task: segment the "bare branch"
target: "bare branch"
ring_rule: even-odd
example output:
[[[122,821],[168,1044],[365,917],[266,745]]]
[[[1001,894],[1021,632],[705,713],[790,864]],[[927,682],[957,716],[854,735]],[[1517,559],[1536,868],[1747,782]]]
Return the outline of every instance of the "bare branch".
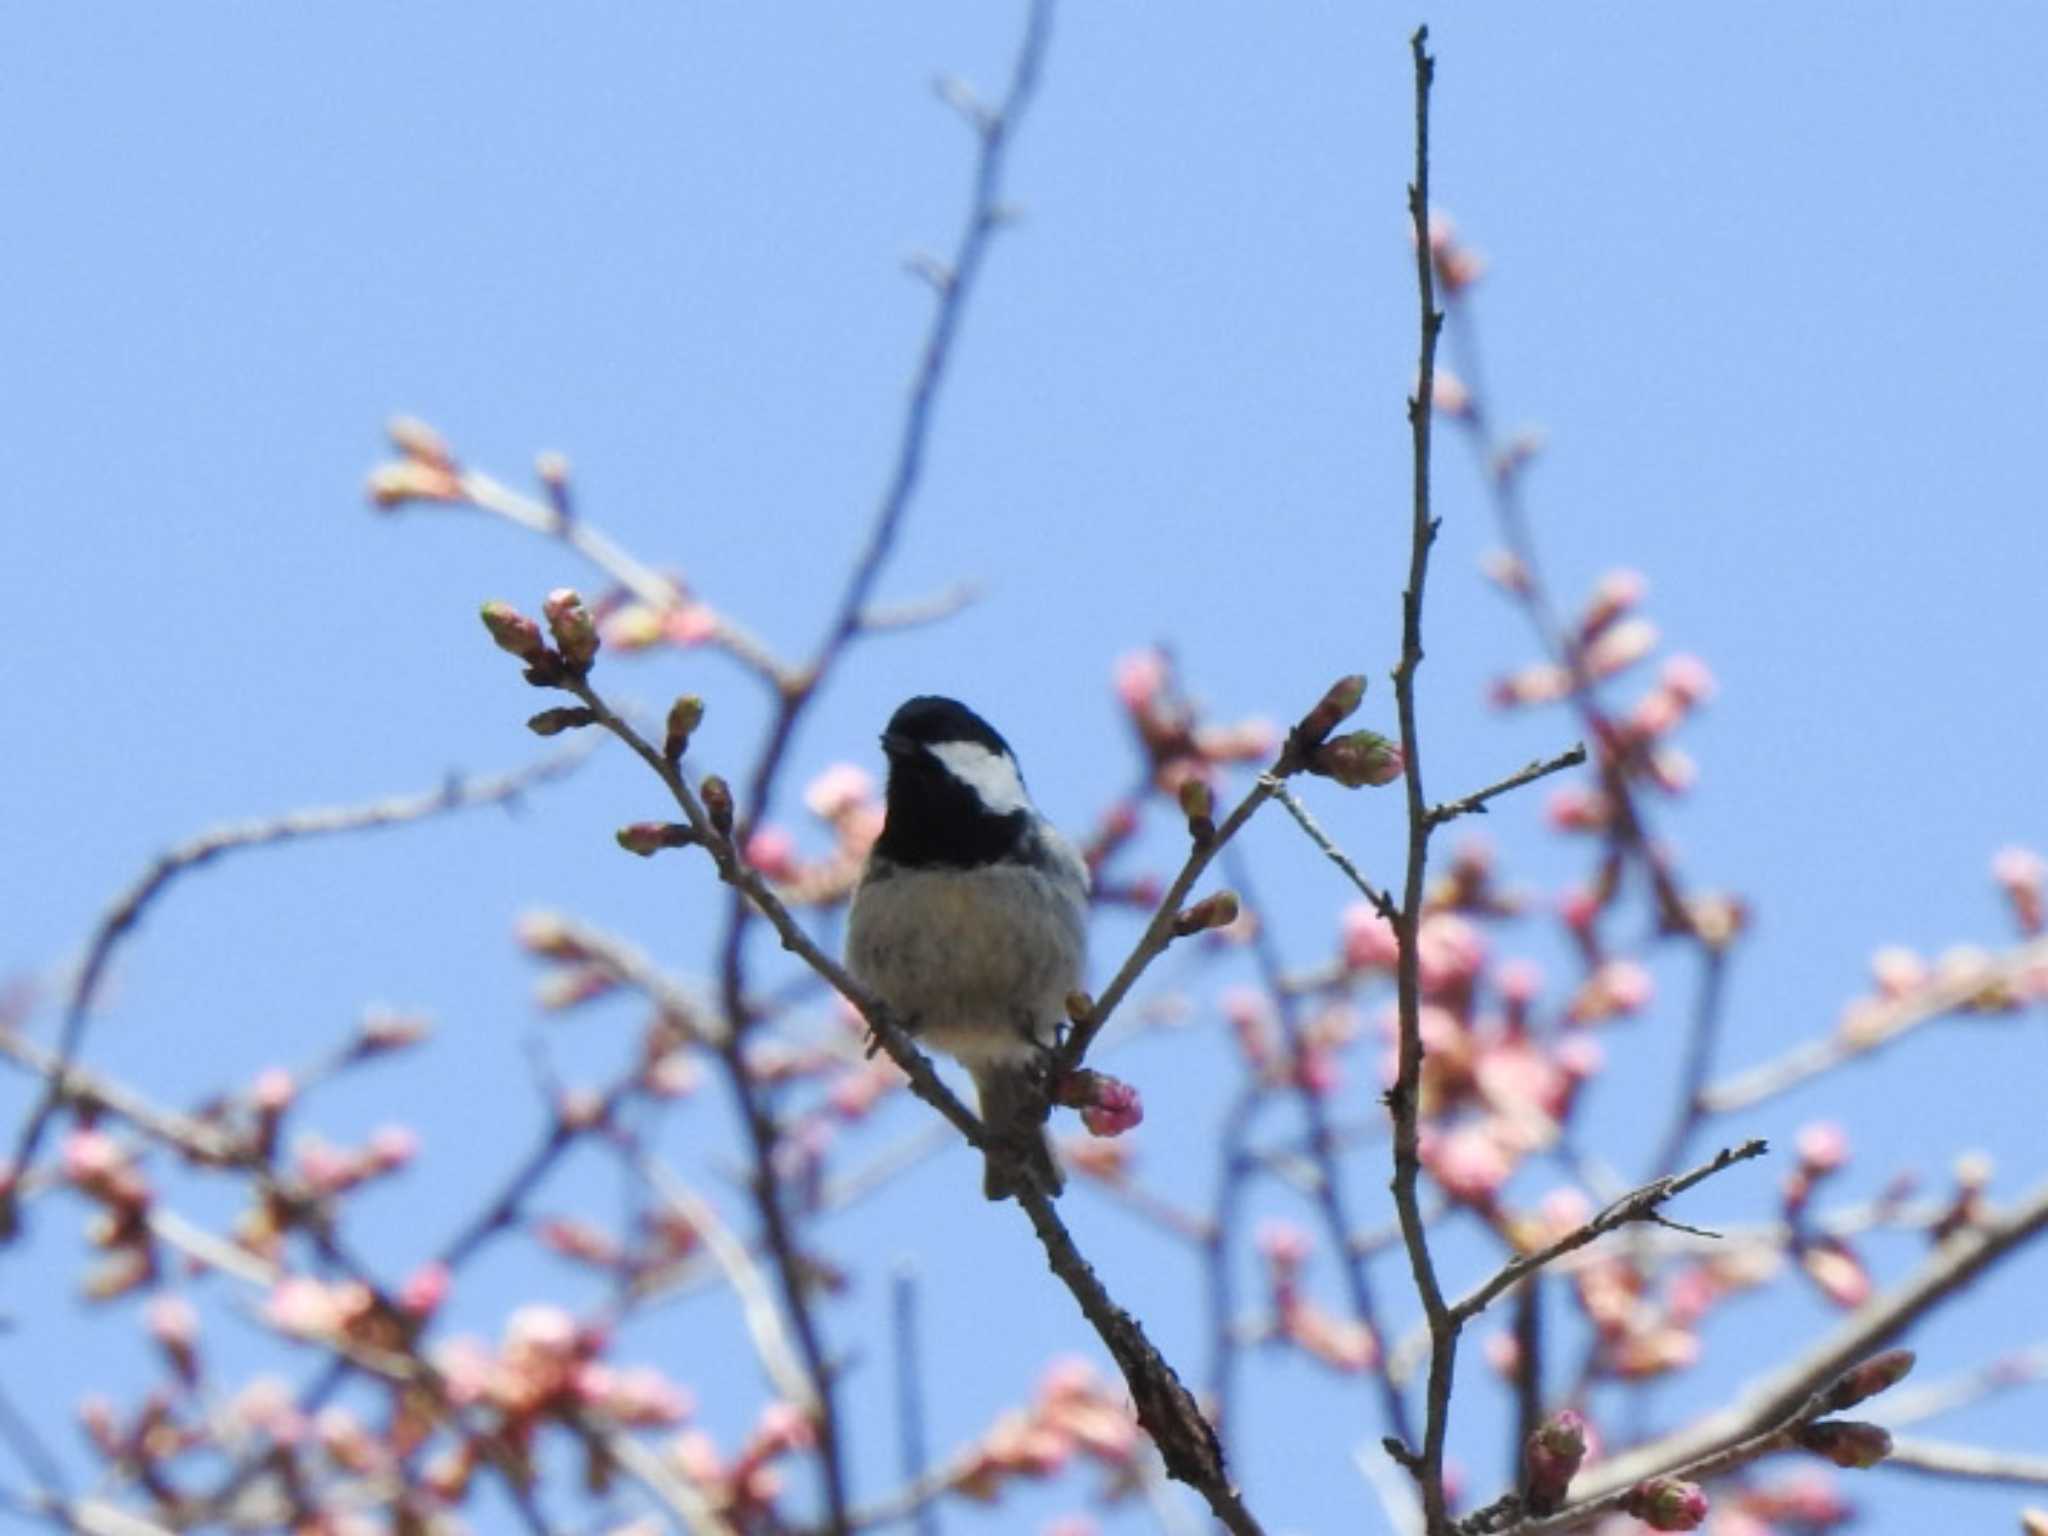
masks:
[[[1434,1536],[1448,1528],[1443,1466],[1457,1327],[1446,1305],[1430,1252],[1419,1197],[1419,1088],[1423,1049],[1420,1026],[1419,947],[1429,837],[1433,826],[1425,798],[1414,680],[1423,658],[1422,617],[1429,553],[1438,526],[1430,508],[1430,467],[1436,352],[1443,317],[1437,308],[1429,228],[1429,95],[1435,64],[1426,49],[1426,26],[1411,38],[1415,105],[1415,162],[1408,198],[1416,251],[1420,341],[1416,392],[1406,405],[1412,433],[1413,498],[1408,581],[1403,595],[1400,657],[1394,675],[1407,804],[1408,840],[1402,902],[1394,920],[1397,938],[1398,1063],[1396,1081],[1388,1096],[1393,1125],[1393,1197],[1413,1278],[1431,1334],[1431,1351],[1423,1444],[1410,1467],[1419,1481],[1425,1529]]]
[[[1283,806],[1313,843],[1364,896],[1380,914],[1392,922],[1397,910],[1391,896],[1373,885],[1350,858],[1328,835],[1305,806],[1284,783],[1276,779],[1272,781],[1271,793]]]
[[[1427,812],[1430,825],[1436,826],[1468,814],[1484,814],[1490,801],[1506,793],[1565,769],[1583,764],[1587,759],[1587,752],[1582,742],[1551,758],[1532,762],[1517,772],[1487,787],[1459,799],[1438,805]]]
[[[1998,1451],[1985,1447],[1913,1437],[1902,1439],[1895,1437],[1885,1465],[1915,1472],[1962,1480],[2003,1483],[2024,1486],[2048,1486],[2048,1455]]]
[[[2029,974],[2048,965],[2048,937],[2035,938],[1982,967],[1962,968],[1952,977],[1941,977],[1895,1001],[1875,1005],[1829,1037],[1803,1044],[1776,1059],[1704,1088],[1700,1101],[1706,1113],[1721,1114],[1746,1109],[1842,1064],[1890,1044],[1920,1026],[1970,1007],[1981,999],[2012,994]]]
[[[1583,1247],[1607,1233],[1635,1222],[1659,1220],[1658,1211],[1664,1203],[1708,1178],[1736,1164],[1763,1155],[1768,1144],[1758,1138],[1724,1150],[1713,1159],[1683,1175],[1661,1177],[1615,1201],[1584,1224],[1540,1250],[1516,1258],[1448,1310],[1458,1324],[1470,1320],[1504,1292],[1566,1254]]]

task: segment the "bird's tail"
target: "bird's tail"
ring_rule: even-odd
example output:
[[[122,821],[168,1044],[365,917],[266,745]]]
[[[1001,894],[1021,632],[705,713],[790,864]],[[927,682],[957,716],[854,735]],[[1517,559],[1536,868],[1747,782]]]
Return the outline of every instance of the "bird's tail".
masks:
[[[1020,1165],[1049,1196],[1061,1193],[1065,1182],[1044,1127],[1033,1118],[1038,1098],[1027,1067],[1017,1064],[993,1064],[972,1068],[981,1115],[997,1145],[985,1164],[984,1195],[993,1202],[1018,1194]]]

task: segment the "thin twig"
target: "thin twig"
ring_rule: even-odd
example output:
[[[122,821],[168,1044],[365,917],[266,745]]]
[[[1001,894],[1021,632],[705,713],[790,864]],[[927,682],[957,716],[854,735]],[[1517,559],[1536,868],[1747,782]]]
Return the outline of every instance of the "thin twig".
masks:
[[[1430,499],[1430,464],[1436,349],[1443,318],[1437,308],[1428,224],[1429,180],[1428,102],[1434,64],[1426,49],[1427,27],[1421,27],[1411,38],[1415,88],[1415,163],[1408,198],[1416,248],[1420,340],[1416,391],[1406,405],[1412,433],[1413,496],[1408,580],[1403,594],[1400,660],[1393,673],[1405,771],[1408,831],[1403,897],[1394,921],[1398,943],[1397,1000],[1399,1037],[1396,1081],[1388,1096],[1393,1125],[1393,1196],[1411,1271],[1432,1339],[1423,1442],[1410,1468],[1419,1481],[1425,1528],[1433,1536],[1448,1528],[1443,1465],[1457,1329],[1446,1305],[1430,1251],[1419,1199],[1419,1088],[1423,1049],[1420,1027],[1419,938],[1431,821],[1424,792],[1414,678],[1423,658],[1422,617],[1429,551],[1437,532]]]
[[[2026,1486],[2048,1486],[2048,1454],[1998,1451],[1987,1447],[1915,1437],[1894,1438],[1885,1466],[1961,1480],[1993,1482]]]
[[[1758,1138],[1721,1151],[1716,1157],[1682,1175],[1661,1177],[1612,1203],[1587,1222],[1535,1252],[1517,1257],[1449,1309],[1449,1316],[1457,1326],[1472,1319],[1502,1293],[1563,1256],[1589,1244],[1605,1234],[1632,1223],[1657,1220],[1660,1207],[1675,1196],[1734,1165],[1762,1155],[1768,1144]]]
[[[1515,773],[1481,790],[1430,809],[1427,818],[1433,827],[1465,815],[1486,812],[1488,803],[1499,796],[1565,769],[1583,764],[1588,756],[1582,742],[1551,758],[1534,761]]]
[[[927,1458],[918,1331],[917,1285],[914,1271],[905,1263],[892,1274],[892,1332],[899,1449],[899,1471],[908,1487],[920,1487],[926,1478]],[[932,1503],[923,1500],[912,1512],[918,1536],[937,1536],[938,1520]]]
[[[1373,885],[1350,858],[1329,836],[1305,806],[1285,784],[1275,779],[1270,792],[1290,814],[1305,834],[1382,916],[1392,921],[1397,911],[1391,896]]]

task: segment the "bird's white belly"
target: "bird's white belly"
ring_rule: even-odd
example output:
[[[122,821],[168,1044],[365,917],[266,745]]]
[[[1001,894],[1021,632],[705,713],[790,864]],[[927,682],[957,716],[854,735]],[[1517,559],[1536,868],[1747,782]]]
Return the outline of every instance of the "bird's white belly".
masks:
[[[1065,996],[1080,985],[1083,950],[1079,898],[1042,871],[1024,867],[986,866],[971,870],[899,870],[885,879],[867,881],[856,894],[849,919],[847,957],[850,968],[900,1014],[922,1042],[970,1064],[1023,1058],[1050,1040],[1065,1011]]]

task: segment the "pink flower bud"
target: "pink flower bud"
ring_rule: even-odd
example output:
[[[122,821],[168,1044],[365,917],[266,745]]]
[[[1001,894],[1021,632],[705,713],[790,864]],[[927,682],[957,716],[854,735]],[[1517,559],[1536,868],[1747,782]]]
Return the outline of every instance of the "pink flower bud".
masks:
[[[252,1107],[260,1114],[273,1116],[281,1114],[293,1103],[297,1090],[293,1075],[285,1068],[273,1067],[260,1072],[251,1087],[249,1096]]]
[[[572,669],[586,670],[594,660],[600,645],[597,629],[578,591],[565,587],[552,590],[544,601],[543,612],[564,662]]]
[[[1544,1515],[1556,1512],[1565,1503],[1568,1488],[1588,1451],[1588,1427],[1584,1418],[1574,1410],[1565,1409],[1551,1415],[1531,1433],[1524,1447],[1524,1503],[1532,1514]]]
[[[1484,964],[1486,951],[1484,936],[1472,923],[1454,913],[1438,912],[1424,917],[1417,936],[1417,952],[1420,982],[1424,994],[1431,997],[1457,996],[1469,991]]]
[[[1622,1511],[1637,1518],[1656,1531],[1687,1531],[1697,1529],[1706,1519],[1710,1506],[1705,1493],[1697,1485],[1669,1477],[1648,1478],[1632,1487],[1621,1506]]]
[[[666,611],[652,605],[638,602],[625,604],[604,617],[600,632],[602,644],[624,653],[644,651],[662,642],[666,637]]]
[[[1827,1420],[1805,1425],[1795,1431],[1794,1439],[1802,1448],[1822,1456],[1838,1467],[1846,1469],[1865,1469],[1878,1465],[1891,1454],[1892,1444],[1890,1433],[1879,1425],[1860,1421]]]
[[[548,652],[539,627],[534,621],[521,614],[507,602],[492,600],[481,605],[480,616],[492,639],[500,648],[530,663],[537,664],[547,659]]]
[[[1081,1110],[1082,1122],[1092,1134],[1099,1137],[1116,1137],[1134,1128],[1145,1118],[1139,1093],[1132,1085],[1102,1074],[1096,1074],[1097,1084],[1092,1102]]]
[[[1328,740],[1314,750],[1308,762],[1308,772],[1333,780],[1346,788],[1381,787],[1398,780],[1405,773],[1405,760],[1398,744],[1372,731],[1360,730]]]
[[[1621,569],[1607,573],[1597,584],[1580,620],[1579,633],[1582,642],[1591,640],[1606,630],[1621,616],[1641,603],[1648,585],[1642,574],[1633,570]]]
[[[784,883],[794,878],[798,871],[797,851],[794,839],[787,831],[769,824],[753,832],[746,841],[744,855],[747,861],[767,879]]]
[[[1796,1145],[1802,1167],[1814,1175],[1832,1173],[1840,1168],[1849,1160],[1850,1146],[1847,1132],[1836,1122],[1813,1122],[1801,1128],[1797,1136]]]
[[[691,601],[671,610],[664,619],[664,633],[669,643],[679,648],[688,649],[709,643],[719,636],[722,626],[717,612],[707,604]]]
[[[1848,1310],[1858,1307],[1868,1300],[1874,1289],[1874,1282],[1860,1259],[1841,1239],[1821,1236],[1808,1244],[1799,1253],[1800,1265],[1822,1294],[1839,1307]]]
[[[1420,1149],[1421,1163],[1452,1200],[1484,1209],[1491,1206],[1513,1173],[1516,1161],[1489,1124],[1464,1125],[1446,1134],[1427,1127],[1424,1132]]]
[[[1826,1395],[1826,1412],[1836,1412],[1855,1405],[1888,1390],[1909,1375],[1916,1362],[1915,1352],[1905,1349],[1892,1349],[1871,1357],[1844,1372],[1829,1388]]]
[[[435,1262],[417,1268],[401,1285],[397,1299],[399,1307],[412,1317],[422,1318],[432,1315],[446,1300],[452,1289],[452,1273],[446,1264]]]
[[[807,809],[820,820],[831,823],[873,802],[875,798],[875,781],[865,769],[851,763],[837,763],[827,768],[806,786],[803,797]]]
[[[1594,678],[1611,677],[1645,658],[1654,650],[1658,640],[1658,630],[1650,620],[1638,616],[1615,622],[1584,648],[1582,660],[1587,672]]]
[[[1526,566],[1518,557],[1503,549],[1494,548],[1486,551],[1480,556],[1480,566],[1482,574],[1512,596],[1526,596],[1530,588],[1529,574]]]
[[[1472,396],[1467,385],[1450,370],[1440,364],[1435,367],[1433,374],[1432,405],[1436,414],[1457,419],[1469,418],[1473,408]]]
[[[1340,920],[1341,949],[1345,968],[1354,971],[1378,970],[1392,971],[1398,963],[1398,944],[1394,926],[1369,903],[1360,901],[1346,906]]]
[[[1660,683],[1662,688],[1677,698],[1689,709],[1713,697],[1717,687],[1713,674],[1705,662],[1693,655],[1683,653],[1668,657],[1661,670]]]
[[[367,1148],[367,1155],[375,1173],[387,1173],[399,1170],[409,1164],[417,1155],[419,1148],[419,1136],[411,1128],[399,1125],[387,1125],[377,1128],[371,1135]]]
[[[2048,916],[2048,895],[2044,895],[2044,887],[2048,887],[2048,862],[2033,850],[2018,846],[2010,846],[1999,851],[1993,861],[1993,878],[2006,894],[2021,932],[2032,937],[2044,929],[2044,916]]]
[[[1288,1221],[1269,1220],[1260,1224],[1255,1237],[1255,1244],[1270,1266],[1277,1271],[1290,1274],[1299,1269],[1314,1249],[1313,1238],[1301,1227]]]
[[[1149,709],[1166,686],[1168,674],[1165,658],[1156,649],[1128,653],[1116,663],[1113,675],[1114,692],[1126,709],[1135,713]]]

